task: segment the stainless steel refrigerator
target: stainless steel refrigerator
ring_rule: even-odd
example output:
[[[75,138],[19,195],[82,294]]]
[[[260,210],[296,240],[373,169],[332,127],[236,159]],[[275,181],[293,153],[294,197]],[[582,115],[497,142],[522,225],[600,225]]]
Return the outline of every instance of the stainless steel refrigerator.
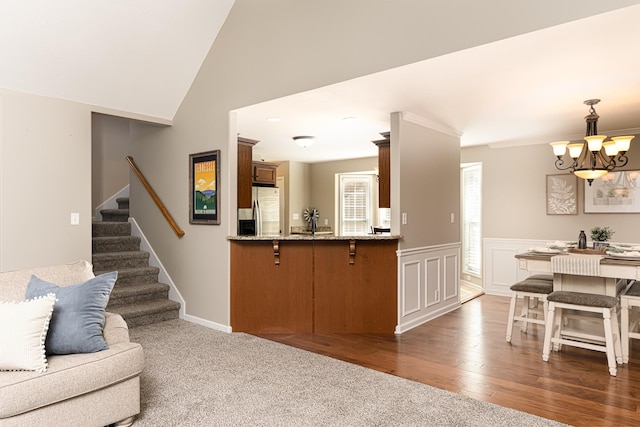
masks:
[[[257,187],[252,187],[253,209],[253,218],[256,224],[256,235],[261,236],[279,235],[281,231],[280,228],[280,211],[279,189],[276,187]]]

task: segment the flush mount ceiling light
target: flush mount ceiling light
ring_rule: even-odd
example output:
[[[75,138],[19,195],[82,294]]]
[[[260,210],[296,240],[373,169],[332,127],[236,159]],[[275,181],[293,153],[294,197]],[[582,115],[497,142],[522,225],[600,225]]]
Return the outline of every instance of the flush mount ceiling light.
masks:
[[[625,136],[613,137],[608,141],[604,141],[608,136],[597,134],[597,122],[599,117],[593,106],[601,101],[597,99],[591,99],[583,102],[590,107],[589,114],[584,118],[587,124],[585,142],[570,143],[570,141],[560,141],[550,143],[557,158],[555,165],[558,170],[569,170],[577,176],[588,181],[589,185],[596,179],[619,167],[625,166],[628,161],[626,154],[630,147],[630,143],[634,136]],[[568,147],[571,163],[563,168],[565,162],[563,158]]]
[[[293,139],[295,143],[299,146],[303,148],[305,148],[309,147],[315,143],[315,137],[313,136],[294,136]]]

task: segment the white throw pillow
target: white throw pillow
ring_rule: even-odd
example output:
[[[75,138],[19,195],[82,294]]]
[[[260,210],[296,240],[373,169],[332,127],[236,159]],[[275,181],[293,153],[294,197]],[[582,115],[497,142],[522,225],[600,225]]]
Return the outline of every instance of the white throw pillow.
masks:
[[[26,370],[40,372],[45,372],[47,367],[47,361],[45,353],[45,341],[56,298],[55,294],[51,293],[44,296],[21,302],[6,302],[0,301],[0,371],[17,370]]]

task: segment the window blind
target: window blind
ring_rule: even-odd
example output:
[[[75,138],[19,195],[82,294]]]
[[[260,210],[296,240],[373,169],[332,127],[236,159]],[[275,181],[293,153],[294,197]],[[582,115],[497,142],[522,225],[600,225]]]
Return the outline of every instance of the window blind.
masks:
[[[463,273],[479,276],[481,275],[481,253],[482,249],[481,234],[481,202],[482,198],[481,189],[482,168],[479,164],[462,167],[462,208],[463,258],[462,262]]]

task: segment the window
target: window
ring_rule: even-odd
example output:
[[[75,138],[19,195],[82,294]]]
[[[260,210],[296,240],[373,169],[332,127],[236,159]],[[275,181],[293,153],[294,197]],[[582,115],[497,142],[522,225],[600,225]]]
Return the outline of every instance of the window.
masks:
[[[365,235],[370,232],[372,223],[372,203],[373,175],[340,174],[339,176],[340,188],[340,234],[345,235]]]
[[[464,273],[480,277],[482,272],[481,267],[481,254],[482,250],[481,233],[481,188],[482,168],[481,164],[473,164],[469,165],[463,165],[461,170],[462,198],[462,265],[463,274]]]

